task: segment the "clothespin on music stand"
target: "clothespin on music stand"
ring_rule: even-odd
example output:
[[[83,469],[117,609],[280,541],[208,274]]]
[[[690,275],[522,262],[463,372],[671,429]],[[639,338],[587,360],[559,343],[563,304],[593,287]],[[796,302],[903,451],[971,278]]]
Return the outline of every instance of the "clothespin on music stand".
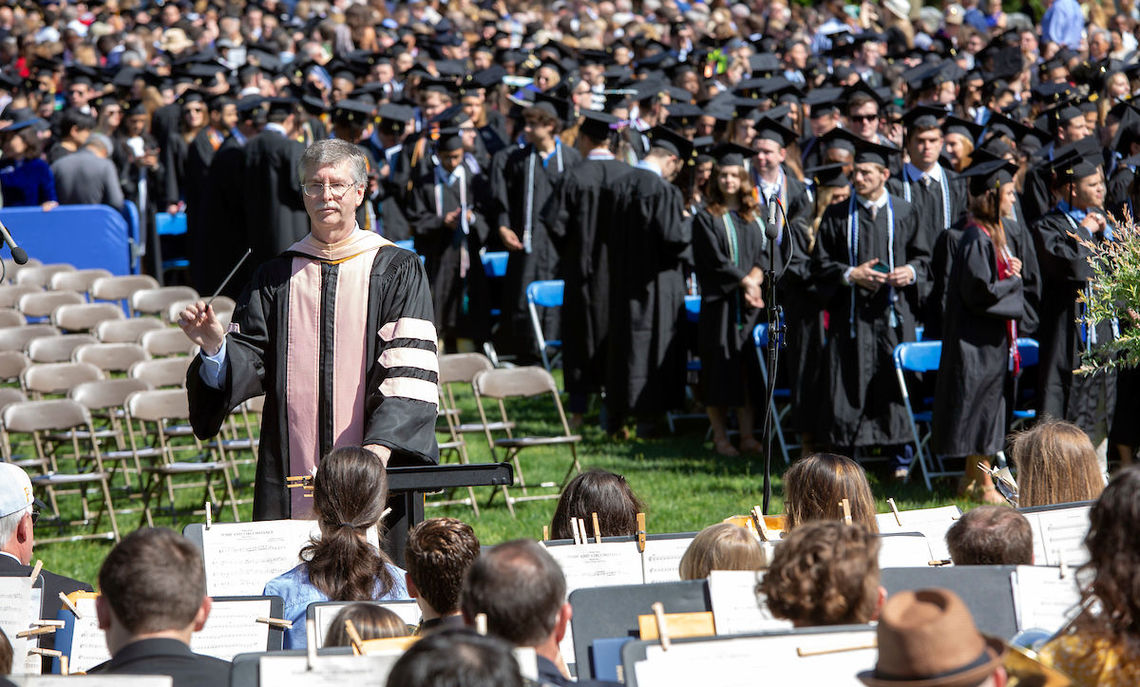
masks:
[[[1064,555],[1061,549],[1056,550],[1056,554],[1059,566],[1059,575],[1060,579],[1067,579],[1069,572],[1069,568],[1065,560]]]
[[[35,647],[27,649],[27,653],[39,655],[44,657],[55,658],[63,658],[62,652],[58,650]]]
[[[311,617],[306,620],[307,647],[306,654],[306,669],[312,671],[317,660],[317,633],[315,619]]]
[[[938,560],[932,560],[928,561],[928,566],[933,567],[937,567],[948,566],[953,563],[952,559],[940,559]]]
[[[662,602],[658,601],[653,603],[651,607],[653,611],[657,627],[658,638],[663,651],[667,651],[671,648],[671,643],[668,632],[664,609]]]
[[[292,628],[292,622],[284,619],[265,617],[258,617],[255,622],[269,625],[271,627],[287,630]]]
[[[73,613],[77,619],[82,619],[82,616],[75,605],[71,601],[62,591],[58,595],[63,605]]]
[[[578,545],[583,543],[580,538],[580,534],[577,523],[577,518],[572,516],[568,518],[569,520],[572,537],[575,545]]]
[[[886,499],[891,509],[897,524],[902,527],[901,517],[894,500],[893,497]]]
[[[872,639],[870,643],[864,644],[821,649],[806,649],[801,647],[797,647],[796,652],[798,657],[811,657],[853,651],[877,649],[877,640]]]
[[[582,544],[588,544],[588,538],[585,526],[585,520],[586,519],[582,518],[577,519],[577,523],[579,530],[580,540]]]
[[[58,628],[51,626],[44,626],[15,633],[17,638],[25,638],[42,635],[55,633]]]
[[[595,539],[595,543],[600,544],[602,543],[602,538],[600,530],[599,518],[597,512],[592,512],[591,516],[592,518],[592,522]]]
[[[287,488],[300,488],[304,490],[304,498],[312,498],[313,484],[313,477],[310,475],[301,475],[299,476],[286,476],[286,484]]]
[[[477,613],[475,619],[475,629],[478,634],[485,636],[487,633],[487,616],[483,613]]]
[[[640,553],[644,553],[646,546],[646,519],[644,513],[638,513],[636,517],[637,521],[637,548]]]
[[[205,519],[205,529],[208,530],[212,527],[212,503],[208,500],[204,503]]]
[[[388,507],[382,512],[380,517],[380,521],[382,521],[392,512],[392,508]]]
[[[59,657],[60,667],[60,674],[66,676],[70,674],[69,669],[69,657],[66,655],[62,655]]]
[[[844,523],[847,525],[852,525],[853,521],[852,519],[850,503],[848,499],[844,498],[839,503],[842,510]]]
[[[36,580],[39,576],[42,570],[43,566],[42,561],[37,559],[31,572],[29,576],[30,585],[34,586]]]
[[[760,506],[755,506],[751,512],[753,522],[759,535],[762,540],[767,542],[774,541],[775,537],[773,532],[768,528]]]
[[[31,625],[39,627],[46,627],[63,628],[67,624],[63,621],[57,620],[32,620]]]
[[[349,638],[355,653],[359,654],[363,654],[363,641],[354,623],[351,619],[345,619],[344,624],[346,633]]]
[[[550,536],[549,529],[549,525],[544,525],[543,530],[542,541],[548,541]]]

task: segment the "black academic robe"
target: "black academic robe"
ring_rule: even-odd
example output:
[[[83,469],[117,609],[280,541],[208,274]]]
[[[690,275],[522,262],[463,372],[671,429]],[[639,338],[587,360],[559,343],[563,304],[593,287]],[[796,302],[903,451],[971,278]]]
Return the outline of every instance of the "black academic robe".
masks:
[[[1028,226],[1032,226],[1051,209],[1053,203],[1052,194],[1049,189],[1049,184],[1051,176],[1049,165],[1053,158],[1054,143],[1050,143],[1039,150],[1035,156],[1030,159],[1029,166],[1024,176],[1022,191],[1020,195],[1024,219]]]
[[[764,312],[747,304],[740,282],[754,268],[769,270],[768,243],[759,217],[747,222],[735,212],[731,216],[732,230],[722,215],[714,215],[702,209],[692,220],[692,245],[695,268],[701,295],[701,306],[697,335],[702,397],[705,404],[713,406],[742,407],[747,400],[758,401],[763,386],[751,332]],[[735,260],[730,234],[735,237]]]
[[[211,127],[206,127],[195,136],[187,148],[183,172],[182,190],[186,205],[187,227],[187,240],[190,262],[191,285],[201,293],[211,293],[220,284],[220,280],[211,282],[207,278],[211,269],[208,263],[218,259],[216,246],[212,244],[208,223],[209,214],[208,206],[213,199],[208,193],[208,176],[212,160],[224,141],[224,134]],[[223,265],[229,264],[222,260]]]
[[[412,239],[412,232],[406,216],[407,176],[401,173],[400,165],[407,163],[402,156],[403,146],[399,144],[389,149],[378,151],[377,159],[379,166],[379,190],[374,200],[379,208],[379,234],[393,241]]]
[[[1107,372],[1074,380],[1073,370],[1079,368],[1081,355],[1088,348],[1088,342],[1082,340],[1082,305],[1076,301],[1092,275],[1092,270],[1088,262],[1089,251],[1068,234],[1072,232],[1087,240],[1104,240],[1101,234],[1095,238],[1083,227],[1057,207],[1033,224],[1033,232],[1042,278],[1042,286],[1038,340],[1040,345],[1039,384],[1039,413],[1059,419],[1067,419],[1077,422],[1088,431],[1096,422],[1095,413],[1096,377],[1114,387],[1114,375]],[[1094,327],[1098,341],[1108,341],[1112,336],[1111,322],[1099,322]],[[1113,404],[1109,403],[1106,411],[1111,413]]]
[[[610,327],[607,351],[606,402],[611,428],[629,413],[644,417],[683,406],[686,358],[678,327],[685,321],[683,256],[691,242],[691,224],[683,219],[683,200],[679,190],[650,170],[635,169],[616,181],[605,193],[608,221]]]
[[[828,337],[823,358],[822,384],[825,401],[819,406],[817,434],[823,442],[842,448],[901,444],[911,439],[909,423],[893,367],[893,348],[902,341],[914,341],[914,317],[905,292],[917,289],[928,277],[930,250],[927,233],[919,229],[917,216],[910,205],[900,198],[892,197],[894,220],[894,266],[911,265],[918,280],[896,292],[886,285],[872,292],[844,281],[845,270],[875,258],[889,268],[887,205],[880,209],[873,221],[869,209],[856,202],[860,232],[855,260],[850,259],[848,246],[849,204],[833,205],[824,213],[813,257],[814,278],[829,317]]]
[[[303,144],[287,138],[276,131],[266,129],[249,140],[244,149],[245,194],[244,211],[252,251],[251,262],[256,265],[267,261],[281,253],[309,232],[309,222],[298,180],[298,165],[304,150]]]
[[[1135,211],[1131,196],[1132,187],[1135,177],[1135,167],[1118,164],[1107,183],[1105,205],[1107,212],[1119,220],[1124,222],[1125,208],[1134,215]]]
[[[446,340],[462,337],[481,343],[489,339],[489,301],[486,275],[480,259],[480,251],[487,242],[490,230],[482,212],[489,198],[485,180],[465,168],[465,180],[449,185],[442,183],[436,171],[420,179],[414,187],[409,200],[408,215],[414,234],[416,252],[423,257],[433,299],[436,324],[440,337]],[[462,225],[448,226],[443,218],[461,206],[460,183],[466,183],[466,204],[475,216],[468,224],[468,234],[464,235]],[[461,276],[461,261],[464,247],[467,255],[468,269]]]
[[[825,165],[824,148],[818,137],[809,134],[800,140],[799,145],[801,151],[801,160],[803,169],[810,169]]]
[[[177,103],[162,106],[155,110],[151,117],[150,133],[160,145],[165,145],[171,134],[177,134],[181,117],[181,105]]]
[[[181,131],[176,129],[169,133],[166,142],[162,145],[161,154],[161,159],[163,170],[161,193],[159,197],[160,207],[164,210],[169,206],[183,200],[185,183],[185,168],[189,150],[189,144],[183,139]]]
[[[506,129],[506,121],[502,114],[493,110],[486,110],[486,124],[478,129],[478,134],[484,147],[489,155],[493,156],[501,150],[509,146],[509,140]]]
[[[502,226],[512,229],[524,244],[529,243],[529,249],[510,251],[504,284],[501,324],[496,336],[496,345],[501,352],[513,353],[523,360],[535,360],[539,354],[526,298],[526,286],[534,281],[556,279],[560,276],[558,255],[551,242],[541,212],[562,175],[581,161],[581,154],[573,148],[560,143],[544,165],[538,152],[531,146],[504,149],[495,156],[491,166],[490,183],[494,201],[493,210],[487,217],[494,221],[493,231]],[[543,333],[547,338],[559,339],[561,317],[557,308],[538,308]],[[526,230],[529,223],[529,239]]]
[[[192,242],[190,247],[192,272],[196,277],[195,288],[202,294],[213,293],[219,286],[244,253],[252,244],[246,222],[245,204],[244,139],[231,134],[223,142],[213,156],[203,182],[203,197],[208,199],[202,211],[206,214],[201,226],[202,240]],[[237,299],[248,282],[257,263],[248,258],[222,292],[226,296]],[[262,227],[262,222],[253,226]]]
[[[93,674],[158,675],[172,676],[174,687],[198,687],[204,685],[227,684],[231,662],[209,656],[193,653],[183,641],[171,638],[149,638],[135,641],[118,650],[111,660],[92,668],[89,672]]]
[[[1009,418],[1006,390],[1010,377],[1009,363],[1010,343],[1007,327],[1010,320],[1019,321],[1024,315],[1023,283],[1019,277],[998,278],[994,243],[982,229],[972,223],[965,228],[959,241],[949,281],[941,360],[935,388],[931,450],[935,455],[952,456],[992,455],[1003,448]]]
[[[574,325],[563,328],[562,349],[565,389],[570,393],[597,393],[602,389],[605,372],[605,360],[609,323],[609,282],[608,221],[604,219],[603,193],[633,168],[621,161],[587,159],[564,174],[557,189],[544,210],[544,221],[551,240],[560,257],[564,286],[563,320]]]
[[[291,498],[285,479],[290,473],[288,408],[289,384],[286,355],[293,253],[286,253],[259,267],[236,308],[227,340],[228,367],[220,391],[207,386],[200,377],[201,357],[195,357],[186,376],[192,426],[196,435],[203,439],[215,436],[233,407],[245,400],[265,393],[255,484],[253,516],[255,520],[283,519],[291,516]],[[410,379],[437,382],[437,373],[412,366],[384,366],[389,354],[395,360],[411,347],[435,352],[434,329],[431,341],[399,336],[386,339],[381,327],[395,329],[402,320],[431,323],[433,312],[426,276],[417,254],[388,245],[379,249],[372,263],[365,330],[377,334],[367,338],[364,360],[365,407],[363,445],[380,444],[393,450],[389,466],[429,464],[439,462],[435,432],[437,404],[385,390],[380,385],[392,381],[396,389]],[[331,403],[333,368],[345,363],[321,356],[318,411],[323,423]],[[340,263],[322,263],[322,300],[334,300]],[[337,325],[328,308],[319,319],[322,352],[330,348]],[[334,447],[330,419],[322,428],[317,455],[322,456]],[[385,521],[395,536],[398,528],[391,517]]]

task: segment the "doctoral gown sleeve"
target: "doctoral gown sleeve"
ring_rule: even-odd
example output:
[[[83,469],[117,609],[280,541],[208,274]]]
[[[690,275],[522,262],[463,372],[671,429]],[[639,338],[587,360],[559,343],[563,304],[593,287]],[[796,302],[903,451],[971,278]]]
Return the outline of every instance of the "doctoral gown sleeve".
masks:
[[[372,275],[372,302],[378,305],[377,325],[378,333],[376,362],[369,377],[364,443],[386,446],[392,450],[397,464],[402,460],[416,463],[437,463],[439,454],[435,432],[438,398],[437,392],[438,374],[436,331],[433,319],[433,307],[426,274],[418,256],[408,252],[381,273]]]
[[[998,280],[994,264],[994,253],[992,244],[980,240],[962,242],[956,261],[960,267],[959,293],[965,306],[976,315],[1004,319],[1020,319],[1024,312],[1023,286],[1021,278],[1015,277]]]

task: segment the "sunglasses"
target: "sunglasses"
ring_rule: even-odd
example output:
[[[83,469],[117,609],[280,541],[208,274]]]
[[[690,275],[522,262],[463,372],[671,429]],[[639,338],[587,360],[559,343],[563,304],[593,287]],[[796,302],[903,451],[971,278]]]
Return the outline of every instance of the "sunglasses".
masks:
[[[860,122],[873,121],[879,119],[879,114],[871,114],[867,115],[850,115],[849,118],[852,122]]]

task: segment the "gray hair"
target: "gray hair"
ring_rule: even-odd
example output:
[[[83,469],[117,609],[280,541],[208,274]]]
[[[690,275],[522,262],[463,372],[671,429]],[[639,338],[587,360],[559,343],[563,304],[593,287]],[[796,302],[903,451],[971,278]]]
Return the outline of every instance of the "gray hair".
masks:
[[[0,548],[3,548],[11,539],[15,533],[18,525],[25,515],[33,510],[34,505],[28,505],[27,507],[3,517],[0,517]]]
[[[343,163],[348,163],[354,184],[363,184],[367,182],[367,163],[363,154],[356,145],[340,139],[328,139],[315,142],[306,149],[300,160],[298,167],[299,180],[302,184],[310,173],[322,167],[339,165]]]
[[[113,144],[110,138],[104,134],[92,132],[89,136],[87,141],[84,147],[88,148],[97,147],[101,148],[104,152],[105,156],[110,157],[114,150]]]

